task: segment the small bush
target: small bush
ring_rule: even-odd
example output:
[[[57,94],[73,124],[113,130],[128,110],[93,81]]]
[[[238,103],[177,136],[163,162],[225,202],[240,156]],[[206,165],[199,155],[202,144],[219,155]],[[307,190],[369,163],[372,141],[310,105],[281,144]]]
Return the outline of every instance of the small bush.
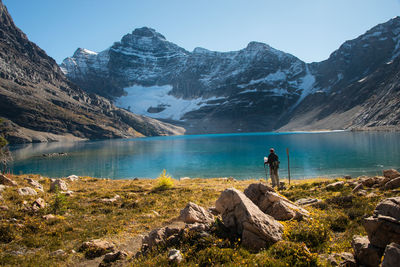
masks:
[[[155,188],[157,190],[164,190],[172,188],[174,184],[172,179],[171,176],[166,174],[166,171],[165,168],[157,179],[157,184]]]
[[[57,190],[54,196],[54,199],[50,206],[50,212],[56,214],[62,215],[63,214],[67,211],[67,200],[65,194],[60,193],[60,192],[61,191]]]
[[[268,253],[276,259],[280,259],[280,260],[285,262],[289,266],[317,266],[318,260],[317,254],[310,253],[310,252],[307,248],[304,243],[296,243],[285,241],[280,241],[271,246]]]
[[[297,222],[293,221],[286,224],[285,230],[284,234],[286,239],[293,242],[304,242],[308,247],[314,251],[320,251],[325,246],[327,242],[331,237],[331,233],[330,226],[320,214],[316,213],[312,213],[310,220]]]
[[[12,226],[4,223],[0,225],[0,243],[8,243],[14,240],[16,236],[16,232],[14,228],[12,228]]]

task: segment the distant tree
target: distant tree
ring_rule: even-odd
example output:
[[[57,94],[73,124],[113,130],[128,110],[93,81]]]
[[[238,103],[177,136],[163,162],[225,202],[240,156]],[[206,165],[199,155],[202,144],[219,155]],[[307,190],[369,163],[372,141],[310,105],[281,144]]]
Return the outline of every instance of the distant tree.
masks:
[[[11,153],[9,150],[8,143],[6,139],[2,136],[0,136],[0,156],[1,172],[4,174],[6,172],[8,164],[13,160]],[[0,119],[0,124],[2,124],[2,119]]]

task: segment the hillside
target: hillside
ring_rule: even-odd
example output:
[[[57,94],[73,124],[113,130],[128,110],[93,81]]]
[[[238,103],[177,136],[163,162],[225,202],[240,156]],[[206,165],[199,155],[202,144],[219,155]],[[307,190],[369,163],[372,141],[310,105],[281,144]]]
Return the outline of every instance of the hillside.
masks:
[[[19,29],[15,25],[5,6],[0,2],[0,116],[5,119],[1,131],[11,143],[40,142],[52,141],[135,137],[144,136],[182,134],[184,129],[142,116],[136,115],[116,107],[108,100],[95,94],[88,94],[66,78],[55,61],[36,45],[28,40],[27,36]]]

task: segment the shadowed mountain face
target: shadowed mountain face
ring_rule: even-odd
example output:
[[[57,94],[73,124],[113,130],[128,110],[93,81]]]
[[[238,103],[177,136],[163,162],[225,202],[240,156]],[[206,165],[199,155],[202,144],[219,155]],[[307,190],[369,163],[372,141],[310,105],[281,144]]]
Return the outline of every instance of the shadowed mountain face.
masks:
[[[205,133],[247,131],[296,130],[340,129],[374,127],[397,128],[400,120],[388,111],[398,109],[398,73],[396,67],[400,53],[400,18],[396,17],[386,23],[379,25],[357,38],[346,42],[326,60],[322,62],[307,64],[294,56],[275,49],[263,43],[252,42],[245,48],[239,51],[227,52],[214,52],[199,47],[190,52],[166,40],[164,36],[152,29],[144,27],[133,31],[104,51],[97,53],[84,49],[78,49],[73,56],[64,60],[61,67],[67,77],[89,92],[94,92],[115,101],[117,105],[131,109],[135,112],[157,118],[179,122],[191,133]]]
[[[88,139],[96,139],[176,134],[182,134],[184,129],[141,116],[136,115],[116,107],[108,100],[95,94],[88,94],[67,79],[54,60],[41,49],[29,40],[23,32],[16,27],[6,8],[0,1],[0,117],[6,119],[1,131],[11,143]]]

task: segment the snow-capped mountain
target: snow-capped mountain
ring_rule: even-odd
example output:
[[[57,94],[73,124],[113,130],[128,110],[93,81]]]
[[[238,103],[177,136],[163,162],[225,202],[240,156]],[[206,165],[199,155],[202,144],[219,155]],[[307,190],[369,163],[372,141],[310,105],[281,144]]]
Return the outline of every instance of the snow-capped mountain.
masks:
[[[400,26],[400,18],[398,17],[379,25],[357,38],[346,42],[325,61],[317,63],[307,64],[294,56],[275,49],[263,43],[251,42],[243,50],[228,52],[217,52],[198,47],[190,52],[166,40],[164,36],[152,29],[144,27],[133,31],[104,51],[97,53],[84,49],[78,49],[73,56],[64,60],[60,67],[68,77],[87,91],[97,93],[114,100],[117,105],[137,113],[163,119],[179,121],[186,127],[189,133],[241,131],[266,131],[278,129],[288,125],[282,129],[307,128],[348,128],[356,125],[360,127],[368,125],[367,120],[360,124],[355,123],[356,118],[363,109],[354,110],[345,116],[346,120],[333,123],[319,123],[326,118],[340,115],[356,107],[363,106],[370,97],[375,94],[373,90],[361,96],[349,89],[360,81],[382,68],[391,65],[398,59],[400,52],[399,38]]]

